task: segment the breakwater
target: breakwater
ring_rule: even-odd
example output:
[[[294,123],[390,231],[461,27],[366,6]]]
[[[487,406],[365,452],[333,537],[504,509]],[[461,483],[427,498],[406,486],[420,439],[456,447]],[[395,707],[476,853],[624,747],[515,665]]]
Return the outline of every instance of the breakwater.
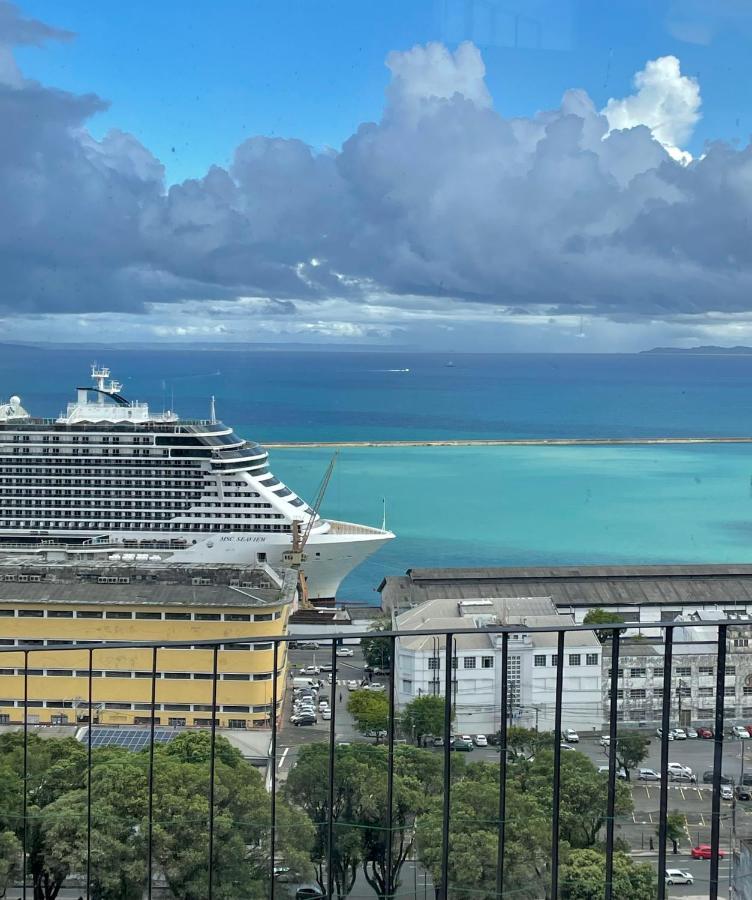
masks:
[[[620,446],[643,445],[687,445],[710,444],[752,444],[752,437],[705,437],[658,437],[592,438],[520,438],[498,439],[434,439],[412,440],[351,440],[320,442],[316,441],[280,442],[264,442],[264,447],[271,449],[320,448],[341,448],[436,447],[497,447],[510,446],[514,447],[535,446]]]

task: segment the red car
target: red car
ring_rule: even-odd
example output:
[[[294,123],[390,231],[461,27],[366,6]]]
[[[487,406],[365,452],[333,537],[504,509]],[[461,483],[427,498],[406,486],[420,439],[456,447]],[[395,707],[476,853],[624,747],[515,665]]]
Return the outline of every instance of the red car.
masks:
[[[711,859],[712,854],[711,851],[711,846],[706,844],[701,844],[691,849],[691,857],[694,859]],[[719,848],[718,853],[718,858],[724,858],[727,853]]]
[[[752,736],[752,725],[746,725],[743,727],[745,727],[748,733]]]
[[[699,727],[697,729],[698,738],[711,739],[715,736],[712,729],[707,727]]]

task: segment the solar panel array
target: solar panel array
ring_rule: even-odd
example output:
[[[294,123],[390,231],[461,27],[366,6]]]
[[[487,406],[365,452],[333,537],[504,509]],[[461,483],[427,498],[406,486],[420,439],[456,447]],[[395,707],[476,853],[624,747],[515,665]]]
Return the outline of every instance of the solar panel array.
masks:
[[[93,726],[91,736],[92,748],[112,746],[117,746],[136,751],[144,749],[149,746],[151,735],[150,728],[119,728],[99,726]],[[165,743],[171,741],[181,730],[176,728],[155,727],[154,732],[155,743],[160,742]],[[88,733],[84,728],[78,737],[81,743],[88,744]]]

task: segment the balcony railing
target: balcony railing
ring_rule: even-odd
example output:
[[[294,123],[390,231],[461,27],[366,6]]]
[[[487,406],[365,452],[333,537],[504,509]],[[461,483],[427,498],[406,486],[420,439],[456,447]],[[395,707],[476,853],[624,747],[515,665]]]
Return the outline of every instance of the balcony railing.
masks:
[[[21,685],[15,736],[0,735],[0,864],[5,832],[16,836],[19,865],[7,896],[52,898],[63,883],[88,898],[183,897],[189,899],[296,895],[314,898],[315,890],[281,883],[285,868],[307,868],[302,877],[317,884],[319,897],[363,896],[362,874],[378,898],[427,894],[429,882],[439,898],[585,896],[572,890],[575,854],[589,848],[603,864],[601,880],[588,896],[625,897],[614,871],[625,864],[622,808],[627,794],[619,779],[629,722],[620,722],[619,679],[610,680],[600,743],[593,734],[580,736],[594,758],[577,764],[591,774],[601,744],[608,769],[596,784],[603,786],[602,820],[588,838],[573,838],[572,818],[578,815],[575,767],[564,739],[566,722],[587,716],[576,688],[564,688],[573,672],[571,648],[590,626],[563,625],[546,627],[508,626],[346,634],[347,643],[379,637],[393,662],[384,690],[386,727],[382,745],[362,752],[349,736],[337,735],[345,709],[342,698],[351,664],[337,653],[343,634],[310,635],[331,668],[331,715],[321,744],[295,740],[280,754],[280,736],[290,728],[285,715],[270,715],[267,791],[259,801],[259,778],[248,775],[245,762],[230,752],[218,731],[233,717],[225,711],[222,644],[269,642],[273,651],[273,676],[268,686],[268,709],[288,708],[293,690],[285,644],[301,636],[276,636],[182,642],[122,642],[0,647],[0,668],[13,666]],[[656,774],[657,814],[648,827],[654,894],[662,900],[668,895],[663,873],[677,864],[666,845],[676,827],[668,813],[675,791],[669,737],[677,707],[675,668],[678,655],[686,667],[692,655],[674,642],[675,628],[713,630],[715,667],[712,738],[701,746],[712,751],[709,830],[706,870],[694,890],[716,900],[725,866],[721,834],[732,814],[732,839],[739,835],[736,800],[722,810],[726,668],[730,645],[731,632],[749,634],[752,621],[658,623],[661,664],[652,675],[662,690],[659,740],[654,730],[639,732],[661,745]],[[189,783],[169,767],[159,739],[160,673],[171,652],[188,648],[206,650],[212,665],[202,680],[210,685],[203,744],[186,744],[181,751],[193,766],[206,765],[206,779]],[[146,721],[143,752],[129,768],[95,746],[99,688],[98,659],[117,651],[148,651],[151,664],[149,702],[138,704]],[[500,636],[493,674],[499,755],[488,749],[484,762],[463,765],[452,741],[454,718],[471,698],[460,697],[457,658],[478,634]],[[81,771],[39,737],[32,716],[58,676],[36,674],[71,652],[86,660],[85,694],[73,702],[79,726],[88,724],[81,752]],[[429,635],[443,644],[425,676],[440,707],[440,728],[432,727],[432,748],[405,749],[404,743],[427,736],[410,729],[398,699],[408,690],[400,641]],[[511,658],[520,649],[514,637],[523,633],[546,645],[552,700],[528,703]],[[519,752],[517,714],[525,707],[550,718],[551,736],[538,740],[536,754]],[[603,660],[597,678],[619,670],[624,625],[600,625]],[[224,873],[241,862],[254,879],[242,888]],[[434,789],[421,780],[433,766]],[[296,761],[281,773],[289,751]],[[357,804],[346,791],[359,791]]]

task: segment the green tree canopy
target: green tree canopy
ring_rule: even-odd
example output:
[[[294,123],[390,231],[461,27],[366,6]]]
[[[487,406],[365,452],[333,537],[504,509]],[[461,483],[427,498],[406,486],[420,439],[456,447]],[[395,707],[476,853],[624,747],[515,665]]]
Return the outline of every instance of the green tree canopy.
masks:
[[[374,667],[391,668],[391,639],[375,636],[361,639],[361,647],[367,666]],[[391,630],[391,621],[389,617],[381,617],[373,620],[369,627],[369,631],[376,632]]]
[[[666,839],[671,841],[674,855],[678,853],[678,843],[680,839],[686,835],[686,818],[684,814],[675,810],[667,813],[666,824]],[[660,837],[660,824],[656,828],[656,834]]]
[[[425,695],[416,698],[406,705],[400,717],[401,726],[405,735],[412,735],[419,746],[422,737],[443,734],[444,724],[445,702],[442,696]]]
[[[590,849],[572,850],[560,873],[560,895],[563,900],[592,900],[603,896],[605,872],[605,855],[601,852]],[[614,900],[654,900],[657,892],[656,872],[649,864],[634,864],[626,854],[616,852],[613,858],[613,880],[612,884]]]
[[[631,779],[631,770],[639,765],[647,756],[650,743],[650,738],[638,731],[626,731],[618,734],[616,744],[616,755],[617,763],[624,768],[628,780]]]
[[[12,831],[1,831],[0,836],[0,898],[4,898],[10,885],[18,876],[22,867],[22,861],[21,857],[22,845],[16,836]]]
[[[597,607],[588,611],[583,620],[583,624],[596,626],[600,625],[625,623],[623,616],[615,612],[602,609],[604,608]],[[601,643],[611,640],[614,629],[599,629],[594,627],[595,634]],[[623,633],[625,629],[619,629],[619,633]]]
[[[363,689],[350,692],[347,705],[348,712],[352,715],[359,731],[364,734],[376,732],[376,743],[379,742],[379,732],[386,731],[388,725],[389,701],[385,693],[372,691]]]

